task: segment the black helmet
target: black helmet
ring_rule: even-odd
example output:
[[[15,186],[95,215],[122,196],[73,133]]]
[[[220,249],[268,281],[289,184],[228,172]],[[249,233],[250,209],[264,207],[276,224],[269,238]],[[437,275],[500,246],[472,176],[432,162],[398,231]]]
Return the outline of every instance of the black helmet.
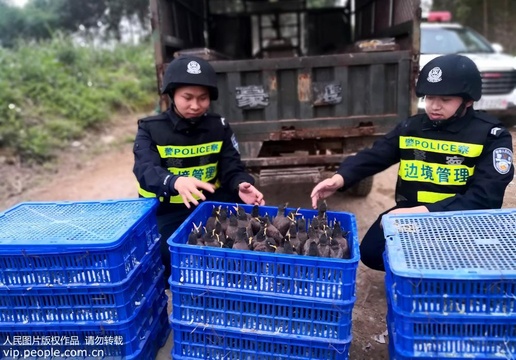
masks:
[[[416,96],[421,97],[427,95],[446,96],[459,96],[466,100],[472,100],[477,101],[481,98],[482,92],[482,79],[479,70],[473,61],[465,56],[454,54],[438,56],[426,64],[421,71],[419,75],[416,87]]]
[[[217,100],[218,96],[217,80],[217,76],[212,66],[206,60],[193,56],[183,56],[172,61],[168,66],[163,77],[163,83],[161,91],[162,94],[169,93],[172,97],[174,90],[182,86],[192,85],[203,86],[208,88],[211,100]]]

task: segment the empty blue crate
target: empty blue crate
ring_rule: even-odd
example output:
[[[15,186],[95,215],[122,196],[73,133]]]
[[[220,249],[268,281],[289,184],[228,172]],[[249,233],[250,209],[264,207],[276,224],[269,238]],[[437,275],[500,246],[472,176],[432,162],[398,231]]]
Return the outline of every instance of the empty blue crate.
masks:
[[[286,299],[281,297],[269,296],[259,293],[251,295],[220,291],[193,289],[182,286],[171,286],[172,298],[172,317],[175,321],[188,325],[203,327],[209,327],[214,326],[228,330],[247,332],[271,336],[279,335],[290,335],[297,338],[324,340],[347,340],[351,335],[351,324],[354,301],[334,301],[332,305],[325,302]]]
[[[86,284],[91,285],[123,281],[138,264],[152,245],[159,240],[155,217],[156,199],[128,199],[85,202],[22,203],[0,214],[0,284],[8,286],[13,285],[63,285]]]
[[[89,354],[88,360],[94,358],[123,360],[132,357],[136,359],[148,359],[148,354],[139,355],[146,345],[144,341],[151,336],[156,327],[156,322],[163,324],[168,323],[167,316],[167,307],[168,299],[164,292],[164,283],[148,284],[146,296],[141,302],[141,306],[136,310],[132,316],[122,321],[108,321],[101,323],[78,322],[74,324],[17,324],[0,327],[0,350],[5,356],[12,348],[20,351],[37,350],[42,352],[46,350],[57,351],[63,354],[67,351],[76,351],[71,358],[79,360],[85,359],[85,354]],[[160,339],[156,343],[164,343]],[[162,331],[163,337],[167,333]],[[41,355],[39,359],[45,358]]]
[[[500,318],[509,318],[516,322],[516,209],[503,209],[501,210],[479,210],[471,211],[397,215],[385,215],[382,220],[386,243],[387,276],[388,290],[392,295],[392,305],[395,310],[409,314],[413,313],[431,316],[441,315],[445,316],[452,315],[483,318],[488,314],[491,319]]]
[[[263,335],[251,332],[235,331],[225,331],[217,327],[207,327],[187,325],[171,320],[174,344],[171,354],[174,360],[215,359],[276,360],[286,359],[307,360],[344,360],[348,359],[351,338],[342,341],[334,340],[321,340],[315,339],[309,340],[296,338],[279,334],[273,335]]]
[[[160,256],[160,244],[153,244],[151,252],[142,258],[142,263],[136,267],[130,277],[116,283],[95,285],[55,286],[36,285],[31,287],[19,286],[0,287],[0,327],[18,323],[22,324],[37,323],[85,323],[113,321],[120,321],[130,318],[141,305],[150,284],[162,283],[160,287],[164,288],[163,267]]]
[[[516,328],[514,319],[507,317],[474,317],[470,318],[453,314],[446,316],[433,316],[423,313],[419,314],[415,313],[407,314],[393,309],[391,293],[387,293],[389,334],[395,350],[401,355],[411,358],[430,357],[439,359],[452,357],[453,358],[512,359],[516,358]]]
[[[327,216],[332,226],[334,220],[338,220],[342,228],[350,232],[349,238],[351,254],[351,259],[339,259],[258,252],[191,245],[187,244],[188,236],[194,227],[206,222],[215,206],[227,207],[229,213],[234,212],[234,204],[211,202],[202,202],[168,240],[171,252],[172,274],[170,280],[171,286],[185,286],[252,294],[260,293],[272,295],[290,297],[297,299],[316,299],[330,303],[335,300],[348,301],[354,299],[356,272],[360,258],[356,222],[354,215],[349,213],[328,211]],[[272,218],[277,215],[277,207],[260,206],[260,216],[267,215]],[[307,219],[307,227],[312,218],[318,214],[316,210],[297,209],[298,213]],[[253,208],[249,205],[241,205],[249,214]],[[284,215],[296,209],[287,208]]]

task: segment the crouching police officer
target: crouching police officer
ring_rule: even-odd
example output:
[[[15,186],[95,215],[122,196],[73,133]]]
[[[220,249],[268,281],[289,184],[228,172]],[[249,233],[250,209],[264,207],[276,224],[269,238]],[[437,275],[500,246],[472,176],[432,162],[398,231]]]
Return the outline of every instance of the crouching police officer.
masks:
[[[254,180],[246,171],[239,154],[237,141],[234,134],[226,120],[218,115],[207,112],[211,101],[218,99],[217,76],[211,64],[200,58],[190,56],[177,58],[170,63],[164,74],[162,92],[170,97],[171,103],[170,108],[159,115],[139,120],[133,151],[135,160],[133,171],[139,183],[139,197],[157,197],[160,202],[157,211],[158,230],[161,236],[161,252],[167,281],[170,275],[170,256],[167,240],[193,210],[192,205],[197,206],[200,200],[209,200],[223,202],[241,202],[260,205],[264,204],[263,195],[253,186]]]
[[[384,270],[382,255],[385,249],[385,241],[380,224],[382,215],[386,213],[421,213],[428,212],[501,208],[505,190],[513,178],[512,136],[495,117],[473,110],[473,103],[482,97],[482,79],[477,67],[469,58],[459,55],[445,55],[434,59],[424,66],[419,75],[416,90],[417,97],[425,97],[425,113],[408,118],[372,146],[343,161],[335,175],[317,184],[311,194],[314,209],[318,200],[331,195],[338,189],[347,189],[366,177],[376,174],[399,162],[399,166],[395,197],[396,206],[380,215],[365,235],[360,245],[361,259],[366,266],[376,270]]]

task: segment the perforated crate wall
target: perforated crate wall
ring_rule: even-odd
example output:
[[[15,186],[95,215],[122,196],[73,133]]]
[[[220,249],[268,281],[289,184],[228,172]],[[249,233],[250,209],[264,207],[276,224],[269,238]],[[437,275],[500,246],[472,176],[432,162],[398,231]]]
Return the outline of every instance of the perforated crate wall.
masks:
[[[382,220],[386,242],[386,252],[388,268],[386,280],[389,284],[388,291],[392,293],[393,306],[400,311],[411,313],[425,313],[429,315],[453,315],[509,317],[516,321],[516,210],[506,209],[402,215],[385,215]]]
[[[354,301],[313,301],[287,299],[256,293],[252,295],[215,291],[208,289],[203,290],[171,285],[173,303],[172,310],[172,318],[177,321],[188,325],[204,327],[216,326],[235,331],[243,331],[272,336],[279,335],[292,335],[300,338],[324,340],[347,340],[351,335],[351,318]]]
[[[0,351],[4,354],[11,349],[16,349],[20,351],[31,350],[59,350],[62,354],[67,350],[101,350],[106,358],[123,359],[127,356],[138,355],[135,359],[149,359],[139,353],[145,345],[144,341],[154,328],[157,321],[162,324],[167,323],[167,297],[164,292],[164,285],[160,287],[155,284],[149,284],[148,297],[142,300],[143,305],[128,320],[116,322],[111,321],[100,324],[83,323],[69,324],[37,324],[20,324],[0,327]],[[23,343],[12,344],[17,339]],[[28,341],[25,345],[22,341]],[[37,344],[32,343],[37,340]]]
[[[213,202],[202,202],[168,240],[171,252],[172,272],[170,281],[178,286],[188,286],[211,289],[253,294],[261,292],[300,299],[352,300],[355,295],[356,270],[360,259],[356,221],[353,214],[327,211],[328,218],[333,225],[333,219],[338,220],[343,228],[350,232],[349,238],[351,254],[351,259],[337,259],[247,251],[210,247],[194,246],[186,244],[189,234],[193,228],[193,224],[205,223],[211,214],[213,206],[226,206],[230,212],[234,211],[232,204]],[[260,206],[260,215],[277,216],[277,207]],[[314,210],[301,209],[297,211],[309,221],[318,212]],[[253,206],[242,205],[248,214]],[[285,209],[287,213],[297,209]]]
[[[149,284],[161,283],[161,288],[164,288],[163,270],[159,244],[153,244],[151,252],[144,256],[141,263],[135,269],[132,275],[120,282],[108,284],[73,286],[44,286],[40,285],[31,287],[21,286],[0,287],[0,326],[5,326],[16,323],[24,324],[35,323],[85,323],[115,321],[121,321],[130,318],[141,305],[149,289]]]
[[[271,336],[258,334],[251,331],[247,332],[240,331],[236,332],[224,331],[219,328],[184,325],[171,320],[174,339],[174,345],[171,353],[174,360],[213,359],[223,359],[227,358],[234,359],[248,359],[273,360],[286,359],[307,360],[311,359],[340,360],[348,359],[351,337],[345,341],[327,341],[309,340],[289,336],[275,335]]]
[[[47,285],[98,284],[122,281],[130,274],[151,246],[159,240],[154,212],[157,205],[156,199],[129,199],[86,202],[22,203],[0,214],[0,284],[8,286],[13,285]]]

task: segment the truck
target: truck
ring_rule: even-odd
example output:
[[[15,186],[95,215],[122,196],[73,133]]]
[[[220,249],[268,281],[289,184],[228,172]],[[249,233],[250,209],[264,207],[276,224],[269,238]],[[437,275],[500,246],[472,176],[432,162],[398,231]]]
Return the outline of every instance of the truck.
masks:
[[[242,161],[261,186],[319,181],[324,174],[335,170],[343,159],[372,144],[375,140],[390,130],[401,120],[417,112],[417,99],[414,93],[415,82],[419,71],[419,47],[421,12],[419,0],[150,0],[157,84],[160,90],[164,70],[174,58],[183,54],[196,55],[210,61],[218,75],[219,99],[211,104],[211,110],[226,118],[237,137]],[[372,178],[367,178],[347,191],[358,196],[366,196],[372,188]],[[160,106],[163,111],[169,106],[168,96],[160,96]]]
[[[516,114],[516,64],[513,57],[503,53],[503,49],[500,44],[490,42],[475,30],[456,22],[452,22],[452,14],[447,11],[430,11],[424,15],[421,25],[420,68],[437,56],[455,53],[461,54],[470,58],[477,66],[482,75],[483,87],[482,98],[473,105],[475,109],[484,110],[502,118]],[[418,105],[420,110],[424,112],[424,101],[422,98]]]

